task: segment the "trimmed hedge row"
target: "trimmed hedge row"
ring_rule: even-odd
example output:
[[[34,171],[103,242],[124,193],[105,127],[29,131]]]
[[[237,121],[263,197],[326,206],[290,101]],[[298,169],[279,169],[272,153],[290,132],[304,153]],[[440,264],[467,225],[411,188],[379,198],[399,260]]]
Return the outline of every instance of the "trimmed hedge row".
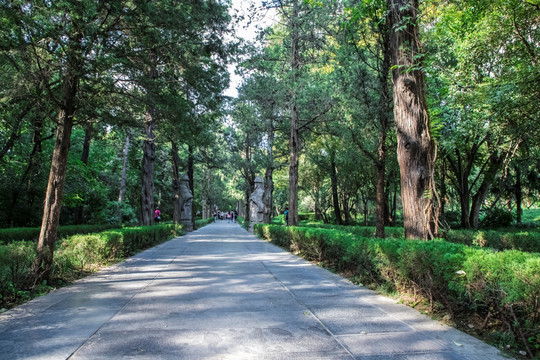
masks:
[[[432,303],[437,302],[446,308],[454,317],[465,309],[474,311],[484,319],[502,322],[506,328],[511,330],[515,339],[528,349],[530,356],[540,344],[540,255],[513,250],[496,252],[490,250],[452,243],[443,240],[423,241],[396,239],[377,239],[355,235],[349,232],[320,228],[285,227],[275,225],[257,224],[254,228],[255,234],[280,246],[295,252],[310,260],[323,262],[339,271],[346,272],[367,282],[390,285],[396,288],[414,289],[430,299]]]
[[[540,231],[533,229],[527,230],[500,231],[487,230],[489,231],[468,230],[451,230],[446,234],[445,239],[450,242],[483,247],[489,247],[498,250],[509,250],[511,249],[529,252],[540,252]]]
[[[345,225],[325,224],[318,222],[304,222],[299,225],[302,227],[310,227],[328,229],[333,229],[342,231],[350,233],[358,236],[367,237],[374,237],[376,232],[375,226],[363,226]],[[391,238],[404,238],[404,231],[403,227],[385,227],[385,233],[386,237]]]
[[[0,243],[8,244],[17,241],[37,241],[40,233],[40,227],[35,227],[33,228],[8,228],[0,229]],[[72,225],[59,227],[57,237],[60,239],[79,234],[84,234],[101,232],[110,229],[117,228],[117,225],[102,224],[100,225]]]
[[[205,226],[209,224],[214,222],[214,218],[213,217],[209,217],[211,218],[201,219],[195,220],[195,228],[197,229]]]
[[[519,250],[529,252],[540,252],[540,231],[533,229],[527,230],[500,230],[496,231],[490,230],[485,231],[481,230],[451,230],[446,233],[445,240],[454,243],[462,244],[470,246],[489,247],[498,251],[507,250]],[[375,237],[375,227],[365,226],[351,226],[327,224],[323,224],[319,222],[304,222],[299,226],[318,228],[339,230],[363,237]],[[404,238],[403,227],[385,227],[385,234],[387,238]]]
[[[84,273],[93,271],[101,267],[124,257],[132,255],[141,250],[161,243],[182,234],[182,226],[170,224],[159,224],[161,225],[134,227],[112,230],[98,233],[73,236],[57,242],[57,247],[55,251],[51,278],[57,281],[68,282]],[[0,305],[5,306],[27,300],[41,289],[29,289],[29,277],[31,266],[36,254],[36,243],[29,241],[18,241],[5,245],[0,245]]]

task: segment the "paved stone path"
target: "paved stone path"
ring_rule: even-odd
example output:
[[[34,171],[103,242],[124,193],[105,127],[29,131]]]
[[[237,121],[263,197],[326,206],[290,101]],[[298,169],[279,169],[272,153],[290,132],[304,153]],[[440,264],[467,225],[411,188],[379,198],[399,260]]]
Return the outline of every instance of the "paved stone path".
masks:
[[[0,315],[0,359],[309,359],[422,359],[479,359],[504,359],[496,349],[452,328],[438,324],[414,310],[373,293],[257,238],[236,225],[219,222],[148,250],[120,264]]]

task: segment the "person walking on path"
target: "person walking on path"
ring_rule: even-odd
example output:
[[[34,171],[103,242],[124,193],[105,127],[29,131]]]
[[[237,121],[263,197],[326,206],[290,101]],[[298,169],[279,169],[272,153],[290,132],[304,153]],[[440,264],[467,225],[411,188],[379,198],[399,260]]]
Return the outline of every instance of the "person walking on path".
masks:
[[[156,209],[154,212],[154,221],[157,225],[160,222],[161,218],[161,212],[157,206]]]

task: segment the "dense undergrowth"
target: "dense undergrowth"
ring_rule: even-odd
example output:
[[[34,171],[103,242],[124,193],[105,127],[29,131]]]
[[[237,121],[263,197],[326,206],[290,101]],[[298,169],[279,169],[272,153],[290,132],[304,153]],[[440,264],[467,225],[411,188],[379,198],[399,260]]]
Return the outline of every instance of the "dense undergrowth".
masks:
[[[0,244],[0,309],[8,309],[47,292],[55,288],[63,286],[71,282],[94,272],[105,266],[118,262],[140,251],[156,245],[183,234],[182,227],[178,225],[168,224],[110,229],[99,232],[90,232],[90,229],[99,230],[100,226],[82,226],[78,228],[74,226],[60,228],[59,235],[54,256],[53,266],[49,282],[31,286],[32,282],[29,277],[31,265],[36,255],[36,243],[34,237],[34,229],[6,229],[0,230],[0,236],[9,233],[5,244]],[[207,225],[212,219],[195,220],[197,228]],[[71,236],[66,234],[77,234]]]
[[[331,268],[373,288],[379,287],[412,294],[416,298],[426,298],[431,312],[443,309],[458,327],[463,319],[476,319],[476,334],[500,347],[518,349],[526,352],[529,357],[540,356],[540,254],[514,250],[501,251],[442,240],[426,241],[405,240],[401,237],[377,239],[370,236],[372,229],[347,229],[337,226],[303,227],[286,227],[279,225],[256,225],[254,231],[259,236],[306,258]]]

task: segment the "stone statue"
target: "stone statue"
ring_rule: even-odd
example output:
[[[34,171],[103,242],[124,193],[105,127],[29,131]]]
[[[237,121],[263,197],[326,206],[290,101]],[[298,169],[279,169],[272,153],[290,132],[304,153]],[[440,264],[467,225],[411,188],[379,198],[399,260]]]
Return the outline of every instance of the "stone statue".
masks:
[[[250,229],[253,230],[253,224],[258,223],[262,223],[264,219],[265,206],[263,202],[264,186],[263,180],[259,175],[255,179],[255,188],[253,192],[250,197]]]
[[[181,213],[180,217],[181,223],[186,231],[193,231],[192,212],[192,208],[193,196],[189,187],[189,179],[187,175],[185,175],[181,178],[180,183],[179,193],[180,195]]]

